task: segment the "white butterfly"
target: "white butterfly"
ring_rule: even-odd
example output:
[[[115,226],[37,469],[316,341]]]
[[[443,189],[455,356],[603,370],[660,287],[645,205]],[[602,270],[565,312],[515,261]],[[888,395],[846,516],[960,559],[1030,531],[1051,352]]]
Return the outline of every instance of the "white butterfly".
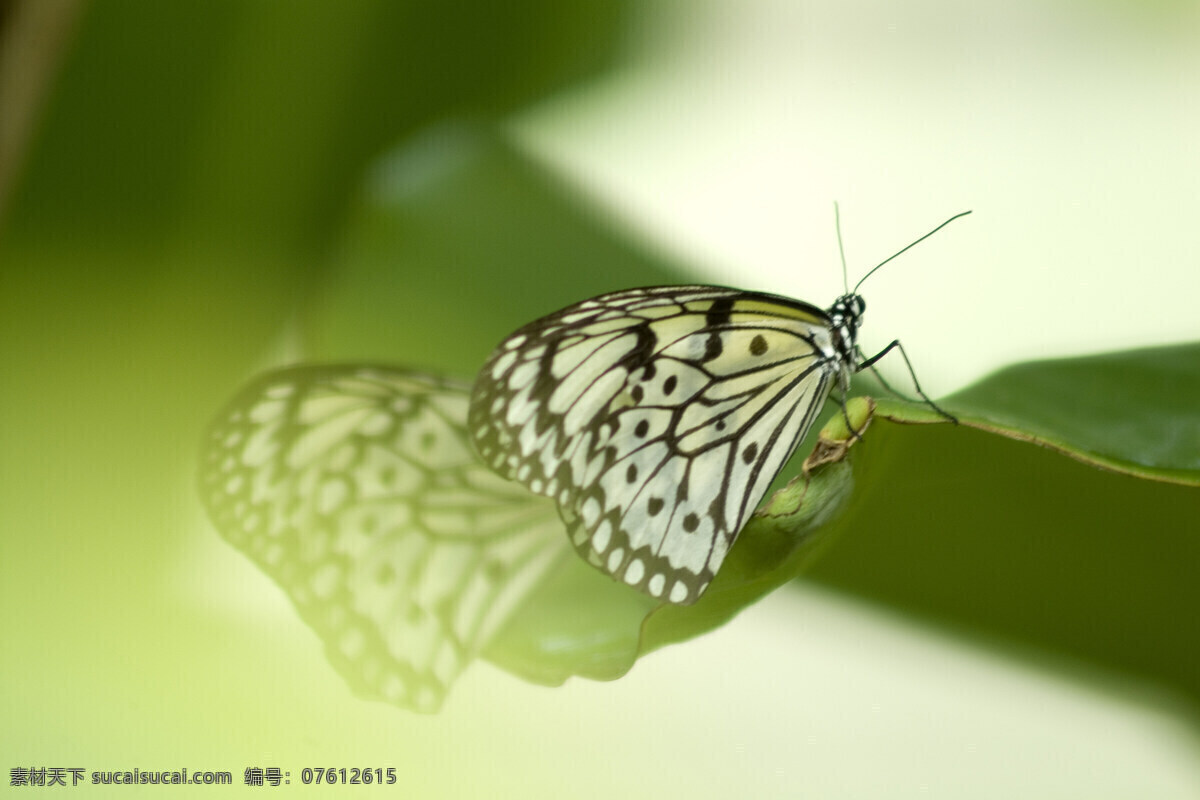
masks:
[[[359,694],[421,711],[436,711],[449,687],[469,661],[482,650],[551,569],[569,552],[553,505],[500,478],[480,463],[465,434],[469,388],[457,382],[389,367],[358,365],[290,368],[266,374],[248,385],[223,411],[206,436],[201,463],[201,496],[218,531],[280,584],[306,622],[323,638],[330,660]]]
[[[520,328],[495,349],[477,377],[470,405],[469,431],[484,461],[498,473],[556,501],[574,547],[589,564],[648,595],[678,604],[692,604],[703,594],[771,482],[804,437],[835,384],[845,397],[852,374],[871,365],[900,342],[863,361],[855,340],[866,303],[850,290],[826,310],[778,295],[707,286],[664,286],[621,291],[582,301]]]

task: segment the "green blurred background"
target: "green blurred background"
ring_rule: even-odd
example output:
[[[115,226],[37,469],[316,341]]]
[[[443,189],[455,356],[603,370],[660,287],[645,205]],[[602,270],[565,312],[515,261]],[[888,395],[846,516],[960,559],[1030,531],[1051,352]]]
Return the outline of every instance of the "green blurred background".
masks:
[[[944,69],[936,44],[988,89],[1025,47],[1078,48],[1082,29],[1129,29],[1122,51],[1146,62],[1147,114],[1173,100],[1154,76],[1200,75],[1189,49],[1195,6],[1032,6],[950,13],[947,6],[826,8],[760,2],[747,14],[713,3],[146,2],[0,4],[0,211],[0,560],[3,570],[4,766],[219,770],[278,765],[297,777],[303,766],[396,767],[406,797],[822,795],[1007,796],[1036,785],[1049,794],[1200,796],[1196,703],[1200,693],[1197,568],[1200,503],[1195,489],[1139,483],[971,430],[874,429],[864,452],[863,499],[807,587],[785,590],[714,635],[655,654],[620,682],[539,689],[480,665],[436,718],[419,717],[352,698],[274,588],[207,526],[191,487],[201,427],[248,376],[270,364],[309,359],[386,360],[468,376],[507,331],[551,309],[607,289],[700,278],[760,286],[826,303],[840,285],[828,205],[837,198],[858,213],[851,252],[888,254],[961,207],[990,204],[999,222],[935,248],[873,284],[871,325],[881,337],[900,334],[945,391],[985,371],[994,359],[1066,353],[1079,342],[1063,336],[1041,350],[1020,349],[1056,297],[1067,320],[1092,319],[1094,348],[1198,337],[1200,326],[1170,309],[1196,285],[1197,251],[1163,254],[1174,239],[1143,227],[1151,290],[1168,296],[1117,315],[1091,292],[1112,274],[1092,253],[1123,209],[1156,195],[1163,228],[1198,209],[1170,200],[1196,188],[1197,158],[1123,181],[1153,141],[1094,155],[1086,182],[1054,172],[1058,134],[1016,128],[995,133],[1012,148],[992,153],[969,136],[948,153],[923,98],[877,110],[878,88],[847,81],[834,52],[853,61],[875,31],[890,48],[851,73],[868,77],[915,64],[914,82]],[[810,183],[750,201],[737,183],[668,181],[608,152],[561,172],[572,139],[596,141],[598,107],[620,109],[623,87],[643,123],[611,126],[616,141],[688,106],[714,113],[747,75],[673,75],[688,40],[711,41],[715,19],[735,19],[733,46],[787,39],[805,87],[830,77],[839,128],[867,148],[860,160],[821,133],[780,142],[739,107],[677,139],[679,151],[703,141],[726,155],[717,173],[747,176],[799,152]],[[747,252],[745,273],[732,266],[737,241],[694,227],[708,255],[681,241],[685,217],[642,212],[656,190],[696,198],[735,227],[749,219],[780,224],[772,256]],[[1019,238],[1085,205],[1084,225],[1029,236],[1036,243],[1066,238],[1025,285],[992,253],[994,238]],[[1026,159],[1049,177],[1041,186],[972,171],[969,164]],[[779,103],[828,132],[829,117],[798,88]],[[1086,86],[1089,76],[1065,56],[1052,86]],[[940,340],[903,327],[904,315],[933,318]],[[1171,105],[1163,141],[1194,134]],[[750,267],[789,263],[791,285]]]

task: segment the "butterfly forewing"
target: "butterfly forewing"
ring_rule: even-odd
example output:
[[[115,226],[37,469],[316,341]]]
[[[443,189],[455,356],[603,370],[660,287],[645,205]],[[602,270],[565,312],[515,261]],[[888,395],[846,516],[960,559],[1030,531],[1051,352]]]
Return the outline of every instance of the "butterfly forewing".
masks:
[[[219,532],[283,586],[304,619],[325,641],[330,658],[349,683],[362,694],[426,712],[438,708],[448,687],[565,551],[563,528],[550,503],[505,480],[480,463],[465,433],[469,388],[456,382],[389,367],[331,366],[287,369],[267,374],[243,390],[218,418],[206,437],[201,468],[202,497]]]
[[[678,286],[623,291],[581,302],[519,329],[496,349],[479,374],[471,402],[469,430],[483,459],[500,474],[556,500],[575,547],[590,564],[649,595],[676,603],[694,603],[715,575],[736,536],[780,468],[804,436],[832,386],[852,368],[852,344],[839,339],[826,312],[790,298],[716,287]]]

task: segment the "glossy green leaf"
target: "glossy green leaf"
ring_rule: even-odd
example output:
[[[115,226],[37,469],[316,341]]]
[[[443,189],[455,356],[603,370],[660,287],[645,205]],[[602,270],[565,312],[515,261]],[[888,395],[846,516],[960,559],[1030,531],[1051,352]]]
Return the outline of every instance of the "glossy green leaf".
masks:
[[[1047,446],[1088,463],[1140,477],[1200,486],[1200,406],[1195,399],[1200,391],[1200,342],[1174,346],[1014,365],[950,397],[944,401],[974,427]]]

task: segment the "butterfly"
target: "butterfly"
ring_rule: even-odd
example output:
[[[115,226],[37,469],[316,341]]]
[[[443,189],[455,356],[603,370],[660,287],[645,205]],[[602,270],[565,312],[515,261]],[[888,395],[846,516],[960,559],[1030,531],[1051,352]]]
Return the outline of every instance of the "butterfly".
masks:
[[[438,709],[452,683],[569,551],[553,504],[496,475],[477,459],[466,432],[469,384],[385,365],[294,366],[266,373],[250,383],[228,403],[207,432],[201,454],[199,493],[219,533],[283,587],[304,621],[322,637],[331,661],[358,694],[427,713]]]
[[[855,288],[837,299],[828,310],[776,294],[687,284],[619,291],[584,300],[523,326],[502,341],[479,371],[470,402],[468,429],[481,458],[499,474],[555,501],[574,548],[589,564],[641,592],[672,604],[692,604],[704,594],[747,520],[782,467],[806,435],[835,386],[845,401],[853,374],[870,366],[896,348],[913,369],[898,339],[871,358],[864,358],[856,342],[866,303]],[[866,276],[949,223],[960,213],[869,271]]]

